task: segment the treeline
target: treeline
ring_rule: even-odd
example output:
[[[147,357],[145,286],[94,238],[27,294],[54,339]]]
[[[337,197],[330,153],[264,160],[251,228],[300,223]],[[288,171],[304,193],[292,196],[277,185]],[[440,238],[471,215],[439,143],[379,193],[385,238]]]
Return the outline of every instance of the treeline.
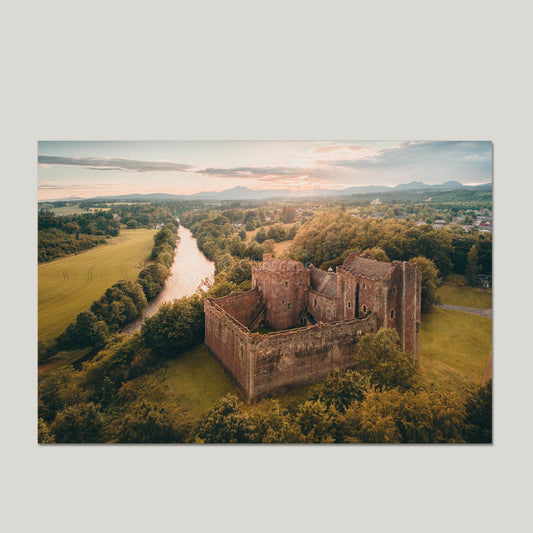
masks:
[[[173,219],[154,235],[154,244],[150,258],[152,263],[141,270],[136,281],[121,280],[105,291],[101,298],[93,302],[89,310],[79,313],[76,318],[57,339],[49,343],[39,343],[39,362],[45,362],[58,351],[86,347],[97,349],[103,347],[111,335],[119,331],[125,326],[140,317],[149,300],[153,299],[161,290],[166,279],[169,275],[169,268],[172,263],[178,237],[178,223]]]
[[[117,236],[119,232],[119,222],[113,218],[113,214],[109,211],[97,211],[99,212],[64,216],[56,216],[51,211],[41,210],[38,215],[38,259],[39,263],[48,261],[94,247],[105,242],[105,237]]]
[[[276,223],[268,228],[262,227],[259,228],[253,239],[261,244],[268,240],[272,240],[275,242],[280,242],[293,239],[300,228],[299,224],[293,224],[290,228],[286,228],[282,223]]]
[[[218,443],[246,442],[255,443],[422,443],[492,442],[492,384],[453,397],[425,389],[416,382],[416,370],[410,355],[401,352],[396,331],[384,329],[361,337],[357,369],[342,373],[338,372],[311,388],[305,400],[284,408],[278,400],[268,400],[253,408],[246,406],[234,395],[223,396],[205,416],[195,419],[165,402],[164,393],[157,400],[137,378],[144,373],[156,370],[161,360],[175,355],[199,342],[203,334],[202,297],[194,296],[163,306],[162,310],[147,321],[140,332],[126,339],[116,338],[79,372],[67,367],[51,373],[39,385],[39,442],[195,442]]]
[[[129,228],[135,228],[141,226],[149,226],[160,223],[167,224],[172,222],[174,218],[168,207],[160,203],[132,203],[130,204],[113,204],[112,207],[113,212],[119,215],[121,223],[125,224]]]
[[[38,263],[44,263],[62,257],[89,249],[106,242],[106,239],[103,237],[79,233],[75,235],[66,233],[55,228],[53,229],[38,231]]]
[[[343,211],[335,209],[320,213],[302,227],[295,237],[291,252],[291,258],[304,262],[311,262],[321,268],[340,265],[349,254],[354,251],[360,252],[373,248],[381,248],[391,260],[408,260],[415,257],[422,256],[434,262],[441,276],[445,277],[453,271],[465,275],[469,252],[473,245],[477,251],[477,273],[492,274],[492,234],[466,231],[459,227],[436,229],[426,224],[418,225],[413,222],[390,219],[379,220],[359,218]]]
[[[41,209],[38,215],[38,256],[39,262],[45,262],[91,248],[105,242],[105,238],[119,235],[121,224],[128,228],[151,227],[156,224],[164,224],[170,227],[175,221],[175,217],[169,207],[160,203],[133,203],[129,204],[115,203],[108,203],[104,201],[88,201],[79,203],[81,208],[97,207],[98,211],[72,215],[57,216],[53,212]]]

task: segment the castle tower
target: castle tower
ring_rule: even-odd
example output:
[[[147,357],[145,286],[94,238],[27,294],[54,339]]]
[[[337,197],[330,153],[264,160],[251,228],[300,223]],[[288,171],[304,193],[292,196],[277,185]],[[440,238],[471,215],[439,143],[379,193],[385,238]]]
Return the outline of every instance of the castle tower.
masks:
[[[252,288],[256,288],[263,293],[265,305],[265,323],[272,328],[277,331],[299,326],[301,316],[307,304],[310,279],[310,272],[299,262],[290,260],[282,261],[273,259],[271,254],[264,254],[262,265],[252,268]]]

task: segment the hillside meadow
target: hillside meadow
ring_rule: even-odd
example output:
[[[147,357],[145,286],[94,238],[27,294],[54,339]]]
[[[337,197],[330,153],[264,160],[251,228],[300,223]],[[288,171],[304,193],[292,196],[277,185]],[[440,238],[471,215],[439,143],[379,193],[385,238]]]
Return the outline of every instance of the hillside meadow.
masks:
[[[135,280],[143,262],[150,254],[154,243],[153,238],[156,231],[149,229],[139,229],[135,230],[122,230],[120,236],[109,239],[108,243],[72,256],[65,257],[38,266],[38,340],[51,340],[63,331],[78,313],[89,308],[92,302],[103,295],[106,290],[119,280]]]

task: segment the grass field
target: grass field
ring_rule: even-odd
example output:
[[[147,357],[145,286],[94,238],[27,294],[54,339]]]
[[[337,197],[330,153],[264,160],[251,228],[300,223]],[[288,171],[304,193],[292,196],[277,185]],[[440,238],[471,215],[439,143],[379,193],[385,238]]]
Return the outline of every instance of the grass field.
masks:
[[[422,316],[420,343],[420,359],[439,362],[461,373],[464,378],[473,383],[480,385],[490,352],[492,343],[492,319],[459,311],[434,308],[432,311]]]
[[[99,246],[72,256],[65,257],[38,266],[38,340],[53,339],[63,331],[79,312],[89,308],[93,301],[103,295],[106,289],[121,279],[135,280],[138,274],[139,266],[149,255],[153,246],[153,237],[155,230],[140,229],[136,230],[122,230],[120,235],[109,240],[108,244]]]
[[[82,209],[77,205],[73,205],[69,206],[56,207],[52,206],[48,207],[48,209],[58,216],[62,216],[78,214],[85,214],[103,210],[110,210],[106,207],[100,208],[96,208],[92,207],[87,210]]]
[[[202,416],[210,410],[219,399],[229,393],[235,394],[243,401],[240,392],[218,363],[208,352],[205,346],[201,345],[182,354],[178,359],[168,362],[159,372],[138,378],[143,387],[154,401],[160,402],[170,409],[179,409],[184,411],[194,418]],[[277,398],[284,407],[290,408],[306,398],[312,385],[308,385],[285,393]],[[254,410],[262,406],[267,400],[263,400],[247,408]]]
[[[437,293],[440,303],[449,305],[487,309],[492,307],[492,290],[490,289],[475,288],[469,287],[461,287],[452,282],[447,282],[437,289]]]

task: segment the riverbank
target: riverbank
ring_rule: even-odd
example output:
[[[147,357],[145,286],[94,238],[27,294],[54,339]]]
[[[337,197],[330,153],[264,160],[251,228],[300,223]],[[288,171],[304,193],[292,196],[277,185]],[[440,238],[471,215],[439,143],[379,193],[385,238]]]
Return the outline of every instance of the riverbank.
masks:
[[[215,265],[200,251],[190,230],[180,225],[178,233],[179,237],[175,257],[170,269],[170,275],[165,282],[162,291],[148,305],[143,311],[142,316],[124,329],[124,333],[131,334],[140,329],[145,319],[155,314],[160,306],[164,303],[195,294],[199,288],[207,281],[213,281]]]

